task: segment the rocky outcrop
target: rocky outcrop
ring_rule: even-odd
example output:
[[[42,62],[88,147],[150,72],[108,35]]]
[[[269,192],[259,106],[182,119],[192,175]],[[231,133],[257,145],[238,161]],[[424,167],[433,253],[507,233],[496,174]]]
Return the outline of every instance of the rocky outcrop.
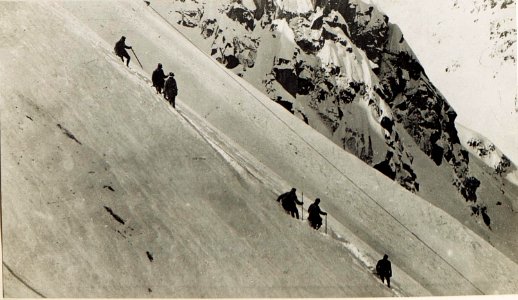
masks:
[[[478,157],[489,164],[495,171],[495,173],[501,176],[509,172],[513,167],[511,161],[503,154],[501,154],[493,143],[487,143],[483,140],[478,138],[473,137],[467,140],[467,146],[471,148],[472,152]]]
[[[455,125],[456,113],[431,82],[397,26],[388,22],[388,18],[375,8],[357,0],[315,0],[304,9],[287,5],[283,1],[257,0],[251,1],[229,1],[221,4],[217,15],[202,16],[198,22],[202,35],[212,41],[211,55],[220,62],[240,75],[255,67],[256,61],[261,58],[260,70],[265,70],[260,88],[275,101],[310,125],[325,124],[328,130],[321,131],[343,148],[361,159],[412,192],[418,192],[420,185],[413,161],[416,154],[413,144],[437,166],[451,170],[451,182],[466,201],[476,201],[480,181],[470,173],[468,152],[461,145]],[[495,168],[500,173],[509,166],[503,159]],[[402,140],[402,135],[410,136],[412,141]],[[198,8],[203,12],[203,5],[198,3]],[[266,41],[267,47],[261,46]]]

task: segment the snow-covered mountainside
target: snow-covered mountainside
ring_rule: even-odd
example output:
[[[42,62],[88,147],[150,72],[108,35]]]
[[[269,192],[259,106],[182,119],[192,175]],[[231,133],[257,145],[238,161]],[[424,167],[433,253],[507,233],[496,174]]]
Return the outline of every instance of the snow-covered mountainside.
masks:
[[[357,0],[339,1],[217,1],[180,0],[176,1],[153,1],[151,7],[161,16],[173,24],[183,25],[183,32],[199,47],[237,75],[244,78],[302,120],[354,155],[411,191],[449,208],[447,201],[457,201],[459,195],[470,204],[468,212],[480,206],[489,207],[488,214],[492,215],[496,208],[493,193],[511,201],[515,193],[502,194],[498,186],[506,184],[491,174],[506,177],[507,171],[497,165],[495,169],[481,169],[482,163],[478,159],[472,160],[468,151],[460,142],[455,123],[457,114],[431,81],[397,25],[388,22],[388,17],[373,6]],[[508,49],[500,52],[510,53],[511,41]]]
[[[341,297],[518,294],[517,219],[512,207],[518,191],[503,178],[456,144],[451,154],[461,151],[462,158],[451,158],[438,165],[425,151],[430,144],[423,139],[418,142],[404,127],[414,119],[396,115],[395,101],[384,101],[375,88],[396,92],[390,82],[403,83],[398,76],[391,81],[390,62],[382,63],[384,58],[368,58],[385,44],[369,43],[365,52],[350,39],[343,41],[351,49],[344,61],[332,57],[333,50],[342,51],[343,44],[310,41],[302,35],[297,43],[284,34],[298,34],[291,21],[269,21],[272,12],[288,14],[264,3],[265,14],[254,11],[253,20],[266,22],[261,38],[270,38],[269,54],[300,49],[299,43],[325,58],[322,48],[329,47],[329,59],[341,63],[333,77],[320,76],[323,99],[311,100],[317,90],[311,80],[301,80],[289,91],[290,78],[317,73],[315,56],[299,50],[295,56],[308,58],[289,73],[294,61],[280,56],[271,67],[259,61],[271,57],[253,53],[253,42],[235,45],[250,47],[248,55],[235,57],[234,64],[242,78],[196,47],[160,15],[172,11],[171,2],[90,1],[0,2],[0,101],[3,289],[5,297]],[[274,198],[296,186],[306,218],[308,205],[318,196],[322,199],[321,207],[328,213],[325,229],[317,231],[285,214]],[[177,76],[179,91],[176,111],[154,91],[148,79],[159,61]],[[461,180],[452,161],[480,180],[476,203],[466,204],[451,179]],[[363,31],[322,9],[322,26],[314,19],[316,41],[321,31]],[[346,151],[340,137],[357,137],[358,144],[371,143],[373,164]],[[393,267],[392,289],[387,289],[373,272],[374,265],[387,252]],[[113,53],[113,45],[123,34],[135,51],[128,69]],[[312,2],[284,1],[284,8],[314,10]],[[198,27],[187,27],[185,32],[196,32],[197,42],[210,50],[213,40],[203,38]],[[321,109],[338,107],[346,116],[323,119]],[[270,98],[274,92],[293,104],[293,114]],[[406,162],[417,177],[406,179],[396,167]],[[397,170],[396,177],[406,188],[371,167],[375,163],[381,171]],[[403,98],[430,91],[427,85],[399,97]],[[250,76],[264,67],[272,80]],[[379,18],[379,35],[389,36],[393,29],[383,33],[384,18]],[[426,135],[435,129],[433,121],[430,126],[415,130]],[[194,22],[184,3],[184,23]],[[426,79],[421,73],[405,90]],[[350,123],[359,133],[344,135]],[[434,109],[407,106],[425,114]],[[388,87],[384,87],[380,74],[388,74]],[[227,63],[233,60],[226,53],[218,59]],[[263,4],[243,1],[243,8]],[[371,24],[368,12],[358,17]],[[441,121],[441,130],[450,130],[446,121]],[[437,141],[454,136],[446,131]],[[285,31],[270,30],[274,23]],[[265,94],[268,81],[271,85],[270,95]],[[241,4],[233,5],[237,17]],[[329,124],[339,124],[335,134]],[[347,101],[338,101],[341,90]],[[318,131],[303,122],[304,116]],[[258,47],[268,48],[261,40]]]
[[[490,168],[495,171],[496,176],[504,174],[507,180],[518,186],[518,167],[504,154],[489,140],[480,134],[461,125],[457,125],[459,132],[459,137],[462,145],[475,157],[481,160]]]
[[[430,78],[448,100],[458,114],[457,122],[480,133],[489,138],[500,147],[512,161],[518,161],[518,115],[516,53],[517,27],[516,20],[516,0],[477,0],[455,1],[417,0],[370,0],[390,17],[391,22],[399,25]]]

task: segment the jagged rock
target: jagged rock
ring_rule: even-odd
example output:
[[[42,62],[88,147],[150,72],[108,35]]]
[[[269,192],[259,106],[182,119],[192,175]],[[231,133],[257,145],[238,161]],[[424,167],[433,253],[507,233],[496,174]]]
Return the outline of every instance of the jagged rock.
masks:
[[[293,96],[297,96],[296,95],[299,89],[298,86],[298,78],[293,69],[289,68],[282,68],[281,66],[277,66],[272,69],[274,74],[275,74],[275,79],[282,85],[285,90]]]
[[[284,107],[284,108],[292,113],[294,113],[293,107],[293,103],[289,101],[284,100],[282,97],[278,97],[275,101]]]
[[[358,0],[318,0],[312,2],[314,8],[303,11],[290,11],[282,1],[258,0],[246,2],[228,0],[222,3],[219,16],[203,16],[199,22],[202,34],[205,38],[213,39],[211,53],[214,58],[243,77],[247,69],[256,68],[255,62],[261,57],[262,85],[258,87],[265,90],[269,97],[309,124],[324,124],[328,130],[321,131],[343,148],[379,170],[409,190],[415,192],[419,191],[419,177],[423,172],[414,169],[413,161],[417,151],[421,151],[438,167],[451,169],[451,180],[466,201],[476,201],[480,181],[470,173],[468,153],[462,148],[455,123],[457,114],[431,82],[397,26],[388,23],[388,18],[375,8]],[[504,174],[511,164],[502,158],[495,167],[496,174]],[[479,149],[480,155],[490,155],[490,148]],[[260,47],[263,39],[268,36],[269,47]],[[406,140],[408,135],[417,146],[417,150]],[[376,153],[387,153],[385,160]],[[310,119],[319,118],[318,123]]]
[[[380,123],[381,126],[391,133],[392,133],[392,129],[394,125],[394,122],[390,119],[387,117],[383,117]]]
[[[196,9],[198,10],[180,10],[176,11],[181,15],[181,20],[178,21],[178,24],[188,27],[192,28],[198,26],[201,18],[202,17],[202,13],[201,9]]]
[[[226,13],[229,18],[238,22],[244,25],[247,30],[253,30],[255,26],[255,17],[254,19],[255,12],[244,6],[241,1],[236,1],[229,5],[226,10]]]
[[[212,35],[218,31],[217,19],[206,19],[202,21],[200,26],[201,30],[201,33],[204,38],[208,38],[212,36],[214,36]]]
[[[462,194],[466,200],[467,201],[471,201],[475,202],[477,199],[476,190],[480,185],[480,181],[477,179],[473,177],[466,177],[462,183],[461,190]]]
[[[507,171],[511,166],[511,162],[504,154],[501,159],[495,169],[495,172],[500,175],[501,175],[507,172]]]
[[[374,168],[393,180],[397,179],[396,178],[396,173],[392,166],[390,162],[393,155],[393,153],[391,152],[387,152],[385,160],[375,165],[374,164]]]

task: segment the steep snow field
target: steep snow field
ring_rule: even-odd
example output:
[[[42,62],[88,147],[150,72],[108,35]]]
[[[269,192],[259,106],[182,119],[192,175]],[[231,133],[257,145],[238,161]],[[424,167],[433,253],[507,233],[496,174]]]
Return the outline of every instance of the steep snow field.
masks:
[[[516,4],[514,0],[491,1],[485,0],[447,1],[425,0],[369,0],[390,17],[390,22],[397,24],[402,30],[406,39],[418,57],[431,80],[445,96],[459,115],[456,122],[483,134],[500,147],[505,154],[514,162],[518,161],[518,117],[516,51]]]
[[[197,49],[141,2],[77,1],[43,4],[35,2],[0,2],[0,52],[2,71],[0,75],[3,255],[5,297],[251,297],[321,297],[484,294],[518,293],[518,265],[449,214],[407,191],[340,148]],[[329,215],[329,235],[313,231],[304,223],[287,217],[274,200],[277,194],[293,186],[304,192],[306,205],[318,196]],[[166,71],[174,70],[179,86],[179,111],[175,111],[154,93],[147,79],[158,61],[163,63]],[[145,69],[141,71],[133,58],[128,70],[112,53],[113,44],[123,34],[134,47]],[[394,267],[393,290],[386,289],[372,273],[373,264],[384,253],[388,253]]]
[[[518,193],[518,187],[505,180],[507,169],[503,163],[501,175],[495,176],[495,166],[489,167],[477,158],[454,163],[457,175],[465,177],[469,168],[469,175],[481,180],[476,196],[467,201],[457,190],[457,183],[445,162],[439,166],[422,152],[423,144],[430,142],[419,134],[408,135],[417,127],[404,128],[398,124],[395,131],[403,139],[400,144],[398,136],[393,134],[387,139],[387,131],[379,124],[383,116],[393,119],[393,111],[382,98],[375,99],[379,106],[375,109],[368,103],[372,96],[352,102],[348,107],[339,106],[339,112],[335,101],[314,101],[318,94],[293,96],[298,80],[293,78],[276,81],[271,73],[272,65],[290,72],[298,62],[309,62],[310,68],[318,68],[322,60],[340,66],[345,70],[337,82],[346,85],[350,78],[371,87],[379,79],[371,70],[365,52],[359,48],[339,29],[326,25],[326,31],[335,31],[348,46],[326,40],[316,58],[298,48],[294,38],[301,35],[311,40],[312,33],[304,32],[303,27],[293,27],[293,21],[280,17],[272,21],[273,30],[256,26],[253,32],[246,30],[243,21],[237,22],[227,15],[228,7],[219,2],[215,5],[211,2],[204,4],[197,1],[164,1],[154,0],[150,8],[155,10],[175,28],[179,30],[198,47],[224,65],[229,61],[223,57],[247,57],[246,52],[239,52],[240,41],[246,44],[253,40],[258,40],[257,57],[251,60],[256,63],[250,68],[244,60],[242,65],[231,67],[232,72],[241,76],[272,99],[282,98],[286,102],[294,104],[285,106],[315,129],[334,142],[370,164],[385,160],[387,151],[396,151],[403,157],[390,162],[393,168],[400,170],[398,182],[404,182],[421,197],[449,213],[514,260],[518,261],[515,242],[518,219],[515,200]],[[403,34],[395,26],[390,33],[389,50],[398,52],[402,51],[414,55],[405,42],[401,43]],[[451,144],[451,140],[443,138],[441,147],[454,149],[458,157],[464,156],[460,143]],[[433,84],[425,77],[421,84],[409,83],[409,89],[420,89]],[[216,24],[212,29],[220,33],[215,36],[203,38],[208,31],[204,24]],[[319,76],[302,72],[301,78],[321,82]],[[308,23],[322,15],[321,7],[317,7],[312,15],[308,17]],[[292,5],[279,0],[278,4],[293,10],[298,7],[303,8],[308,5]],[[343,15],[327,16],[345,25]],[[324,91],[335,84],[332,80],[324,82]],[[421,111],[420,115],[434,116],[437,111]],[[429,124],[420,132],[424,135],[430,134]],[[408,170],[417,178],[415,186]],[[374,21],[381,18],[379,13],[374,13]],[[453,154],[443,155],[448,162]],[[444,126],[431,125],[438,131]],[[407,103],[420,103],[417,98]],[[237,3],[225,2],[233,8]],[[368,10],[368,6],[360,3],[364,10]],[[442,120],[450,118],[444,112]],[[291,61],[296,51],[296,62]],[[340,124],[340,113],[345,116]],[[283,58],[283,62],[277,63],[277,58]],[[395,144],[403,148],[393,148]],[[189,13],[184,12],[187,5]]]

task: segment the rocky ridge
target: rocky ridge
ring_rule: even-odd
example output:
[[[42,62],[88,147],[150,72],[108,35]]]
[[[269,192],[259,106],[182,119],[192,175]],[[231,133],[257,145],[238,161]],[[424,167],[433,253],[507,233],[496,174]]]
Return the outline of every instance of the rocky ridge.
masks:
[[[344,148],[412,192],[419,193],[422,177],[428,175],[413,164],[416,151],[421,151],[438,167],[451,169],[451,182],[466,201],[476,202],[480,180],[470,173],[470,153],[461,145],[455,125],[456,112],[430,81],[397,25],[389,23],[388,17],[372,6],[356,0],[340,1],[323,0],[319,1],[228,1],[218,4],[193,0],[183,0],[174,2],[173,9],[182,16],[177,23],[189,27],[198,27],[203,38],[211,43],[210,55],[240,76],[252,82],[277,102]],[[507,165],[495,166],[495,172],[503,176]],[[409,135],[412,141],[403,141],[402,135]]]

